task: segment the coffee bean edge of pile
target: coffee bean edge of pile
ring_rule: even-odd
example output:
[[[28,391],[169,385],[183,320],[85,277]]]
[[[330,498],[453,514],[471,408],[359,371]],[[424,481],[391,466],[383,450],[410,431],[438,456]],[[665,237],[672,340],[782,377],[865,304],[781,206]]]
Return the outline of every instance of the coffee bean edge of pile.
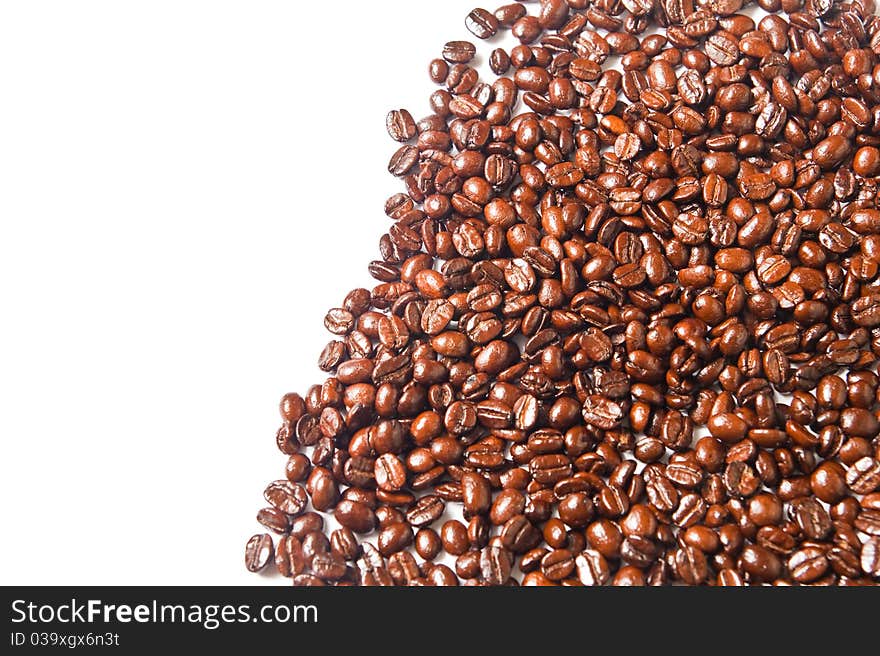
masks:
[[[494,82],[481,82],[471,41],[450,41],[430,64],[432,114],[418,121],[405,109],[389,112],[386,128],[399,145],[387,168],[405,187],[385,203],[390,225],[368,270],[378,284],[351,291],[323,322],[334,336],[318,358],[325,382],[283,397],[276,445],[288,458],[284,478],[269,484],[257,520],[267,529],[246,542],[248,570],[276,569],[296,585],[877,585],[880,581],[880,382],[875,372],[880,348],[880,58],[880,23],[873,0],[759,0],[760,18],[749,17],[745,0],[543,0],[471,11],[464,25],[479,40],[509,29],[518,46],[487,48]],[[340,528],[325,529],[324,514],[331,515]]]

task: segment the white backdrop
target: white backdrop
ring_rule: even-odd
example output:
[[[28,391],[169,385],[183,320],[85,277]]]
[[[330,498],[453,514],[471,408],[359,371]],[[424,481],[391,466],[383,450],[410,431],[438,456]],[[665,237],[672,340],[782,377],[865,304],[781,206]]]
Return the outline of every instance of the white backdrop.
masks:
[[[449,38],[470,38],[462,22],[475,0],[299,2],[264,0],[46,0],[0,3],[0,436],[1,584],[224,584],[276,582],[243,570],[243,543],[255,530],[264,484],[283,475],[284,458],[273,446],[279,396],[322,380],[314,362],[328,337],[321,318],[352,287],[372,283],[365,270],[388,223],[382,209],[385,198],[401,187],[384,169],[396,145],[385,133],[386,111],[406,106],[417,119],[429,112],[427,65]]]

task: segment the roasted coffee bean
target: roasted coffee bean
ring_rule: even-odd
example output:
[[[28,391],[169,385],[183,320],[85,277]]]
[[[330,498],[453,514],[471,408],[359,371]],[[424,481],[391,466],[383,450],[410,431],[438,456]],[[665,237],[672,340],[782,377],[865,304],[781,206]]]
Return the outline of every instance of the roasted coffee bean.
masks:
[[[489,62],[491,70],[497,75],[503,75],[509,70],[511,63],[510,57],[507,52],[507,51],[502,48],[495,48],[490,55]]]
[[[277,570],[282,576],[289,577],[293,577],[303,573],[307,566],[306,558],[303,553],[301,541],[296,536],[287,536],[280,539],[279,540],[275,554],[275,562]]]
[[[795,520],[803,532],[809,539],[820,540],[826,537],[832,528],[832,522],[830,517],[824,507],[818,501],[807,498],[797,500],[791,505]]]
[[[853,522],[854,528],[865,535],[872,536],[876,536],[880,535],[880,510],[867,509],[860,512]]]
[[[301,536],[301,541],[303,554],[307,561],[310,563],[314,556],[321,553],[327,553],[330,549],[329,539],[319,530],[315,530],[307,533]]]
[[[575,559],[571,552],[567,549],[555,549],[546,554],[541,561],[541,571],[550,581],[561,581],[570,575],[575,570]]]
[[[389,136],[396,141],[405,142],[416,136],[417,128],[414,119],[408,111],[404,109],[390,111],[386,118],[386,125]]]
[[[391,174],[397,177],[402,177],[411,171],[418,161],[419,152],[417,147],[409,145],[402,146],[394,153],[389,161],[388,170]],[[339,332],[334,331],[331,327],[327,329],[336,334],[344,334],[345,331]]]
[[[617,403],[606,397],[599,395],[591,395],[585,400],[583,408],[583,418],[588,424],[602,429],[609,430],[613,428],[623,419],[624,413],[623,408]]]
[[[878,22],[867,4],[761,0],[757,26],[744,2],[542,0],[531,14],[521,2],[469,12],[463,26],[479,40],[509,30],[521,45],[482,49],[497,79],[481,80],[474,43],[451,39],[429,66],[432,114],[417,122],[404,108],[388,112],[385,128],[397,145],[387,168],[404,186],[384,203],[389,225],[367,270],[378,284],[350,291],[323,319],[333,337],[317,361],[329,378],[300,395],[284,395],[275,445],[287,456],[286,479],[269,484],[258,522],[279,537],[275,567],[297,585],[497,585],[727,585],[880,583],[880,461],[880,387],[876,373],[880,320],[880,210],[875,208],[880,165],[875,60]],[[271,557],[271,537],[257,535],[249,542],[247,568],[262,569]],[[323,517],[331,509],[340,526],[327,541]],[[378,546],[358,545],[355,535],[376,531]],[[455,558],[455,568],[430,562],[444,550]]]
[[[364,503],[348,499],[344,499],[337,504],[334,513],[334,518],[343,526],[350,529],[356,533],[368,533],[373,530],[376,524],[376,516],[372,509]]]
[[[822,577],[829,568],[829,563],[823,550],[816,547],[806,547],[794,553],[790,558],[787,564],[790,573],[794,581],[801,583],[811,583]]]
[[[286,481],[281,480],[271,483],[264,492],[265,499],[275,508],[288,515],[297,515],[305,508],[308,498],[305,489],[300,485]]]
[[[264,508],[259,511],[257,515],[257,521],[266,528],[278,534],[284,534],[288,532],[290,528],[290,523],[287,515],[275,508]]]
[[[870,457],[866,456],[853,463],[846,474],[846,483],[853,492],[860,494],[868,494],[880,488],[880,462]]]
[[[343,528],[332,531],[330,539],[331,551],[347,561],[354,561],[359,555],[361,550],[358,542],[353,532],[350,529]]]
[[[860,563],[863,572],[868,575],[876,579],[880,578],[880,537],[874,537],[870,538],[862,545]]]
[[[521,514],[512,517],[504,524],[501,530],[500,536],[503,546],[514,553],[523,553],[536,546],[541,539],[541,534],[525,516]]]
[[[722,479],[728,494],[739,497],[747,497],[752,495],[760,487],[761,483],[760,479],[754,470],[749,464],[740,461],[736,461],[731,463],[725,468]]]
[[[396,491],[401,489],[406,483],[406,472],[405,467],[398,457],[391,453],[387,453],[377,458],[375,463],[374,474],[377,485],[382,489],[388,491]]]
[[[465,41],[451,41],[444,44],[442,55],[445,60],[452,63],[468,63],[474,56],[476,52],[476,48],[472,43]]]
[[[758,545],[748,545],[743,550],[739,560],[740,566],[745,574],[752,580],[758,583],[763,583],[770,582],[778,578],[782,571],[782,564],[777,556],[772,552]]]
[[[736,442],[744,438],[748,430],[747,424],[737,415],[733,413],[723,413],[712,416],[709,420],[708,429],[712,435],[722,441],[730,443]]]
[[[588,549],[578,555],[575,561],[578,578],[583,585],[592,586],[600,586],[608,584],[611,574],[611,569],[605,557],[597,551],[592,549]]]
[[[429,525],[440,517],[443,513],[445,507],[445,503],[439,496],[433,495],[427,495],[420,498],[407,512],[406,517],[410,524],[415,527],[421,527]]]
[[[493,36],[497,33],[499,26],[499,21],[494,15],[484,9],[476,8],[470,12],[466,18],[465,23],[468,30],[478,38],[483,39],[487,39]]]
[[[335,581],[344,577],[346,573],[346,566],[344,560],[340,557],[332,553],[319,553],[312,558],[311,567],[315,576],[325,581]]]
[[[440,536],[444,550],[449,554],[458,556],[465,552],[468,546],[468,540],[467,531],[464,525],[460,522],[456,520],[449,520],[442,525]]]
[[[487,512],[491,504],[491,487],[486,478],[479,474],[472,472],[465,472],[462,476],[460,483],[462,490],[462,500],[464,508],[464,517],[469,518]]]
[[[510,577],[512,564],[510,556],[504,548],[500,546],[491,545],[484,548],[481,552],[479,561],[482,578],[491,585],[504,585]]]
[[[248,541],[245,550],[245,560],[246,568],[252,572],[258,572],[265,568],[272,559],[274,554],[272,537],[268,534],[253,535]]]
[[[675,567],[678,577],[684,582],[689,585],[699,585],[707,579],[709,572],[709,567],[704,553],[700,550],[691,546],[686,546],[675,551]]]

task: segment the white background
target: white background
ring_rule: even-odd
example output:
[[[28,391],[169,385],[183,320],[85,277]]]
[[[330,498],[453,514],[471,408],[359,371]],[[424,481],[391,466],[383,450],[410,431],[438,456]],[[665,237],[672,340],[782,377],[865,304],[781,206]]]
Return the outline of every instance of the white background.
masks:
[[[281,582],[244,571],[242,546],[259,527],[254,520],[266,482],[283,476],[284,457],[274,447],[278,398],[323,379],[314,362],[326,340],[321,318],[352,287],[373,284],[365,271],[389,222],[382,209],[385,198],[401,187],[384,169],[397,144],[387,137],[383,120],[389,108],[408,107],[417,119],[429,113],[427,64],[451,38],[469,38],[462,21],[475,0],[314,2],[221,0],[0,0],[0,440],[0,584],[233,584]]]

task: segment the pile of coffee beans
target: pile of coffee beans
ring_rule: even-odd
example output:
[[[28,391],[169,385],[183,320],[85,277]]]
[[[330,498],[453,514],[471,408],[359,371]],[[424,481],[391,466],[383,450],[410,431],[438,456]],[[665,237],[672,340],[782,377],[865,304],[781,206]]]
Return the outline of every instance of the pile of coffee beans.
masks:
[[[387,115],[388,134],[401,144],[387,167],[405,188],[385,203],[390,225],[368,270],[379,283],[371,289],[354,289],[323,320],[333,337],[318,358],[325,382],[282,399],[277,445],[288,457],[285,478],[269,484],[258,520],[267,530],[247,542],[246,565],[255,572],[271,566],[298,585],[759,585],[880,584],[880,379],[874,371],[880,354],[880,24],[873,0],[761,0],[753,8],[744,0],[543,0],[470,12],[464,25],[479,40],[508,29],[519,45],[487,53],[495,81],[481,82],[474,43],[450,40],[430,66],[432,114],[418,121],[404,108]]]

